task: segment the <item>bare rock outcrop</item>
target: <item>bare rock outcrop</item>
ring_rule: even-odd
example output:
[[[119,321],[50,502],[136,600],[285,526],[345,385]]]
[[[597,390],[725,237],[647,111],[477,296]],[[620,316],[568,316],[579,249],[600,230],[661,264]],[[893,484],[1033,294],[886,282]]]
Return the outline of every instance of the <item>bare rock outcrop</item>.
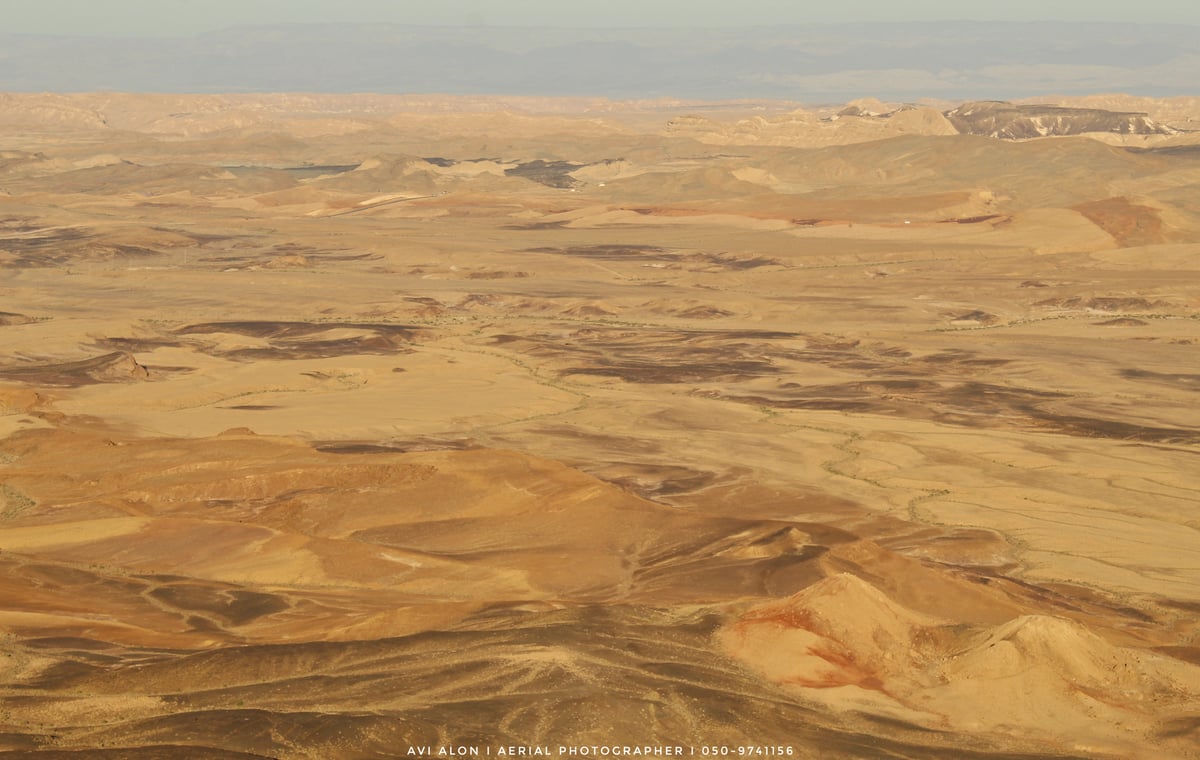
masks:
[[[1018,105],[1003,101],[980,101],[965,103],[944,113],[947,119],[962,133],[1014,140],[1051,136],[1062,136],[1104,132],[1131,135],[1176,135],[1179,131],[1155,121],[1145,113],[1112,111],[1095,108],[1073,108],[1050,105]]]

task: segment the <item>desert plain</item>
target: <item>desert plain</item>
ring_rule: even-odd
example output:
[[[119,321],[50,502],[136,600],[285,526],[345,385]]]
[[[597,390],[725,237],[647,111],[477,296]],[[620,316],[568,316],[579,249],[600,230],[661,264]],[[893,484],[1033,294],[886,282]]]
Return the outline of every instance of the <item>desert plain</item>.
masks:
[[[455,748],[680,747],[690,756],[837,758],[1200,758],[1200,146],[1200,99],[1062,98],[1047,105],[725,102],[403,96],[0,95],[0,756],[43,758],[388,758]]]

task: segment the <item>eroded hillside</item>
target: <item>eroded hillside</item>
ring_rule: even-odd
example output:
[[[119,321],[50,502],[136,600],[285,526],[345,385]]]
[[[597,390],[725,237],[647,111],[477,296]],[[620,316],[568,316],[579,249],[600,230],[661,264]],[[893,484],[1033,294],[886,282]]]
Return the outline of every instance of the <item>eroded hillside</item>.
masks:
[[[1196,348],[1200,338],[1200,157],[1187,134],[1005,140],[956,133],[939,110],[858,104],[809,112],[788,104],[693,105],[285,96],[110,96],[10,96],[0,123],[0,753],[16,757],[385,758],[415,747],[584,745],[789,746],[797,757],[1184,758],[1200,753],[1200,549]]]

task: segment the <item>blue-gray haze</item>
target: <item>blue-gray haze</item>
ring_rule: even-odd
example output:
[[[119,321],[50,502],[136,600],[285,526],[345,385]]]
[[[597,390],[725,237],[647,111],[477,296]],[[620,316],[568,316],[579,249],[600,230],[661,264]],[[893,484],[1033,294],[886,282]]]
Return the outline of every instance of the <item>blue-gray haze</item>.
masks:
[[[0,91],[266,92],[273,91],[546,95],[593,95],[613,97],[776,98],[820,102],[865,96],[910,100],[920,98],[1005,98],[1116,91],[1155,96],[1196,94],[1200,75],[1200,27],[1177,24],[1142,24],[992,21],[817,23],[683,29],[664,26],[620,29],[597,26],[424,26],[378,23],[308,23],[241,26],[193,33],[114,35],[31,34],[0,30]]]
[[[1179,0],[1139,0],[1135,3],[1098,0],[1007,0],[1001,3],[964,2],[960,0],[848,0],[821,2],[790,0],[515,0],[35,0],[5,2],[0,27],[14,33],[128,36],[190,35],[243,25],[358,23],[456,26],[475,25],[575,28],[628,28],[693,26],[718,28],[822,23],[971,21],[1096,22],[1200,25],[1200,5]]]

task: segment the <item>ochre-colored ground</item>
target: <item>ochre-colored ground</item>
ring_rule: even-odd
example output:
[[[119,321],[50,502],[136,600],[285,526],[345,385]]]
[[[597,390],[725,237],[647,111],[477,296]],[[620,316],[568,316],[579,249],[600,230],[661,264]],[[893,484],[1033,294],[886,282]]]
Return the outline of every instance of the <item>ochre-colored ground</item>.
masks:
[[[1184,136],[1125,147],[1078,136],[1014,143],[957,135],[924,110],[888,123],[739,108],[684,111],[671,104],[529,104],[506,114],[483,102],[447,100],[393,109],[376,100],[151,98],[50,102],[12,97],[0,138],[0,756],[48,758],[358,758],[406,756],[410,748],[590,745],[785,746],[802,758],[1200,757],[1200,157]]]

